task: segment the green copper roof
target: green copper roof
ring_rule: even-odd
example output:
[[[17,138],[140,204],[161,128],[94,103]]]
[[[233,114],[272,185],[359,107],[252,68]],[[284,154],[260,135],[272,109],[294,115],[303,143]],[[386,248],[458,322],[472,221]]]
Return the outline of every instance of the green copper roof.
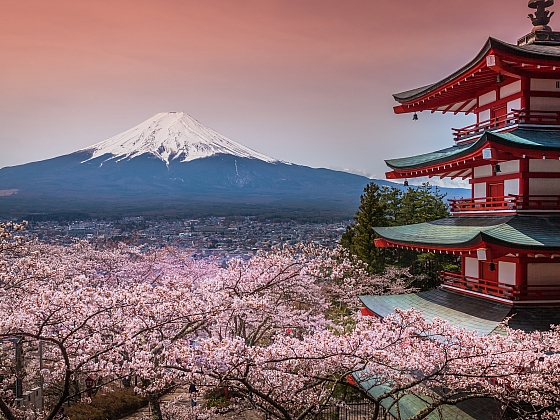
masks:
[[[402,395],[397,404],[392,396],[390,396],[380,401],[381,405],[390,412],[393,418],[408,419],[414,416],[428,405],[427,402],[432,400],[429,396],[425,395],[419,396],[410,394]],[[437,408],[425,417],[425,419],[432,420],[450,419],[459,420],[474,420],[476,419],[453,405],[444,405]],[[354,378],[359,382],[360,386],[376,399],[391,390],[388,386],[378,384],[377,378],[367,379],[366,380],[360,379],[360,374],[353,374]]]
[[[528,332],[549,330],[551,324],[556,325],[560,324],[560,313],[558,306],[523,306],[517,307],[461,294],[443,289],[437,289],[413,294],[378,296],[360,296],[361,301],[371,311],[382,317],[389,315],[396,309],[407,310],[413,308],[421,312],[426,320],[431,321],[436,317],[448,321],[451,325],[471,331],[476,331],[481,335],[505,333],[500,324],[504,319],[509,318],[510,327]],[[456,406],[443,406],[440,412],[434,412],[425,418],[432,419],[477,419],[488,418],[488,412],[499,413],[500,404],[490,399],[474,399],[460,403]],[[400,413],[404,419],[410,418],[426,406],[427,396],[405,395],[398,403]],[[377,378],[357,373],[354,377],[366,391],[374,397],[378,398],[389,390],[386,385],[379,384]],[[381,405],[386,408],[391,407],[391,412],[394,416],[397,411],[393,405],[394,401],[390,396],[381,401]]]
[[[394,242],[428,247],[433,246],[443,247],[447,246],[460,247],[472,246],[483,241],[500,245],[538,250],[551,250],[560,249],[560,217],[532,216],[525,216],[516,215],[504,217],[470,217],[464,216],[447,218],[425,223],[401,226],[373,228],[381,238]]]
[[[407,310],[413,308],[421,312],[427,321],[431,321],[436,317],[447,321],[452,325],[471,331],[476,331],[481,335],[491,334],[508,315],[511,310],[511,306],[486,300],[458,294],[440,289],[410,294],[382,296],[360,296],[361,301],[367,308],[381,317],[385,317],[390,314],[396,309]]]
[[[560,130],[543,130],[519,128],[509,132],[498,133],[494,132],[486,132],[475,142],[462,145],[457,145],[437,151],[425,154],[410,157],[388,160],[385,161],[390,168],[399,170],[419,168],[429,165],[433,165],[446,162],[469,154],[483,147],[489,140],[497,143],[531,150],[556,151],[560,150]]]
[[[489,132],[485,133],[487,139],[498,143],[509,144],[507,143],[530,149],[547,150],[560,150],[560,130],[545,130],[535,129],[519,128],[510,132],[501,132],[503,133]]]
[[[433,164],[442,163],[451,159],[457,158],[463,155],[468,154],[471,150],[475,150],[477,148],[473,148],[474,144],[469,144],[467,145],[458,145],[433,152],[409,157],[387,160],[385,160],[386,164],[393,169],[407,169],[418,168],[426,165],[427,164]]]

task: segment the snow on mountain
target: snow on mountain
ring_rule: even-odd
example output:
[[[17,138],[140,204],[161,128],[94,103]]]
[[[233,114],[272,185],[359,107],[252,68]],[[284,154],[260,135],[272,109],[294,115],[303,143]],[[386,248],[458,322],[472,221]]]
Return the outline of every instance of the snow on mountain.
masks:
[[[161,113],[122,133],[82,150],[93,153],[89,160],[108,154],[112,155],[111,159],[131,159],[146,153],[151,154],[162,160],[168,165],[172,161],[186,162],[219,154],[227,154],[245,158],[257,159],[270,163],[275,163],[279,161],[253,150],[223,136],[215,131],[205,126],[187,114],[180,112],[167,112]]]

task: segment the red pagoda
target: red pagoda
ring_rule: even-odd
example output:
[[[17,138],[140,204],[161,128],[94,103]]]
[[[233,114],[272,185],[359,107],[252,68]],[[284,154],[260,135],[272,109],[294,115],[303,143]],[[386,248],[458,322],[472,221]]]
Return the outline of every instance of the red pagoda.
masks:
[[[448,218],[426,223],[394,227],[375,228],[377,246],[456,255],[461,261],[461,272],[443,273],[441,289],[409,295],[361,297],[366,309],[382,317],[396,309],[418,308],[428,316],[436,316],[488,335],[505,317],[516,314],[509,325],[525,330],[548,329],[551,323],[560,323],[560,151],[560,32],[554,32],[548,25],[552,13],[547,10],[555,0],[529,0],[529,7],[536,10],[530,17],[534,26],[532,31],[513,45],[490,37],[478,55],[461,69],[433,84],[393,95],[399,104],[394,109],[397,114],[425,112],[476,114],[476,124],[453,130],[454,143],[451,147],[417,156],[388,160],[388,179],[407,179],[424,176],[468,180],[471,186],[472,197],[450,201],[451,214]]]
[[[385,161],[392,170],[386,174],[389,179],[407,179],[424,176],[468,180],[471,186],[471,197],[450,201],[451,217],[430,222],[403,226],[373,228],[378,236],[376,246],[456,255],[461,262],[460,273],[441,273],[442,285],[438,289],[410,294],[387,296],[361,296],[364,314],[384,317],[397,309],[417,309],[428,320],[438,317],[456,326],[485,335],[499,332],[502,321],[508,317],[510,327],[527,331],[546,330],[553,324],[560,324],[560,32],[554,32],[548,25],[552,13],[546,10],[555,0],[529,0],[529,7],[536,10],[530,17],[534,26],[532,31],[513,45],[490,37],[476,58],[453,74],[433,84],[394,95],[399,105],[394,108],[397,114],[405,113],[432,112],[476,114],[477,124],[453,130],[454,145],[432,153]],[[504,408],[491,399],[474,399],[454,406],[444,407],[443,418],[431,414],[428,418],[483,419],[504,417]],[[400,417],[409,418],[416,414],[426,403],[420,398],[413,397],[398,402]],[[362,386],[375,397],[384,391],[363,381]],[[393,401],[380,403],[389,410]]]

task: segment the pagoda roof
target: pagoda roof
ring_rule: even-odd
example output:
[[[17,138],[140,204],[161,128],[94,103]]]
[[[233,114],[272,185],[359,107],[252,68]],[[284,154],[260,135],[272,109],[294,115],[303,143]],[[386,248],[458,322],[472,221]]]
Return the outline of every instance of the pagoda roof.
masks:
[[[477,298],[440,289],[416,293],[382,296],[360,296],[360,300],[370,311],[383,318],[391,314],[397,309],[405,311],[413,308],[421,312],[424,318],[429,322],[436,318],[442,319],[457,327],[472,331],[476,331],[481,335],[488,335],[494,332],[499,325],[508,315],[512,309],[510,305]]]
[[[516,306],[470,296],[443,289],[435,289],[428,291],[409,294],[378,296],[359,296],[362,303],[372,312],[379,316],[384,317],[394,312],[395,309],[408,310],[413,308],[421,312],[427,321],[432,321],[435,317],[448,321],[451,325],[471,331],[476,331],[482,335],[501,332],[499,324],[507,318],[511,318],[508,324],[511,328],[522,330],[526,332],[549,330],[551,324],[560,325],[560,316],[559,305],[533,306]]]
[[[478,140],[469,143],[459,144],[433,152],[409,157],[388,160],[384,162],[395,171],[386,173],[387,178],[398,178],[418,176],[449,174],[455,172],[464,175],[470,175],[469,168],[490,163],[482,158],[482,150],[489,147],[498,146],[502,156],[502,160],[508,160],[518,158],[523,154],[529,157],[542,158],[543,153],[552,153],[551,158],[557,158],[560,153],[560,130],[518,128],[512,131],[504,132],[486,131]],[[496,159],[501,158],[497,154]]]
[[[394,99],[403,105],[394,107],[396,113],[414,112],[423,110],[461,112],[469,113],[473,111],[476,105],[475,101],[477,92],[496,85],[496,76],[500,71],[504,77],[503,86],[524,76],[538,77],[547,73],[560,71],[560,46],[533,44],[519,46],[510,44],[494,38],[489,38],[474,59],[455,72],[435,83],[398,93],[393,95]],[[496,60],[486,60],[491,55],[495,56]]]
[[[375,296],[360,296],[363,305],[373,313],[384,318],[398,309],[403,311],[414,309],[422,313],[423,317],[430,322],[437,318],[449,322],[452,326],[462,328],[468,331],[477,331],[479,335],[503,334],[502,322],[509,317],[508,325],[512,328],[529,332],[550,330],[550,325],[560,325],[560,316],[559,305],[537,306],[516,306],[470,296],[443,289],[435,289],[428,291],[408,294]],[[472,419],[487,418],[489,412],[500,413],[500,404],[494,400],[486,398],[478,398],[461,402],[455,406],[444,406],[442,413],[434,412],[435,416],[426,418],[443,418]],[[428,400],[415,395],[407,395],[398,402],[401,418],[410,418],[427,405]],[[378,398],[389,390],[387,386],[379,385],[375,377],[369,378],[366,370],[362,373],[354,374],[354,377],[367,392]],[[388,409],[394,408],[391,413],[397,415],[392,397],[381,401],[381,405]]]
[[[451,217],[424,223],[390,227],[378,227],[374,229],[386,246],[396,247],[401,246],[439,250],[447,250],[470,251],[485,243],[494,244],[505,248],[514,249],[550,251],[560,250],[560,217],[552,216],[532,216],[514,215],[501,217],[493,216],[471,216]]]

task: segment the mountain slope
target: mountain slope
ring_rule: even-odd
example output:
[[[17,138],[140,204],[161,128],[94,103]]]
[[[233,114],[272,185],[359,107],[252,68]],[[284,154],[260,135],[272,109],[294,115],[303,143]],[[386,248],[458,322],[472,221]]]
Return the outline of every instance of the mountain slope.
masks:
[[[278,161],[254,151],[228,138],[205,126],[190,116],[182,112],[160,113],[138,125],[124,132],[81,151],[92,153],[90,160],[106,155],[111,155],[110,159],[130,159],[146,154],[150,154],[162,160],[167,164],[174,160],[186,162],[219,154],[227,154],[239,157],[259,159],[271,163]]]
[[[281,213],[299,217],[303,214],[325,218],[342,218],[351,217],[359,204],[359,199],[364,187],[371,180],[362,176],[325,169],[316,169],[282,162],[254,151],[219,134],[183,113],[161,113],[131,129],[95,145],[71,154],[18,166],[0,169],[0,217],[25,215],[29,213],[78,212],[98,217],[137,214],[188,216],[211,214],[215,215]],[[392,185],[385,181],[375,181],[380,184]]]

